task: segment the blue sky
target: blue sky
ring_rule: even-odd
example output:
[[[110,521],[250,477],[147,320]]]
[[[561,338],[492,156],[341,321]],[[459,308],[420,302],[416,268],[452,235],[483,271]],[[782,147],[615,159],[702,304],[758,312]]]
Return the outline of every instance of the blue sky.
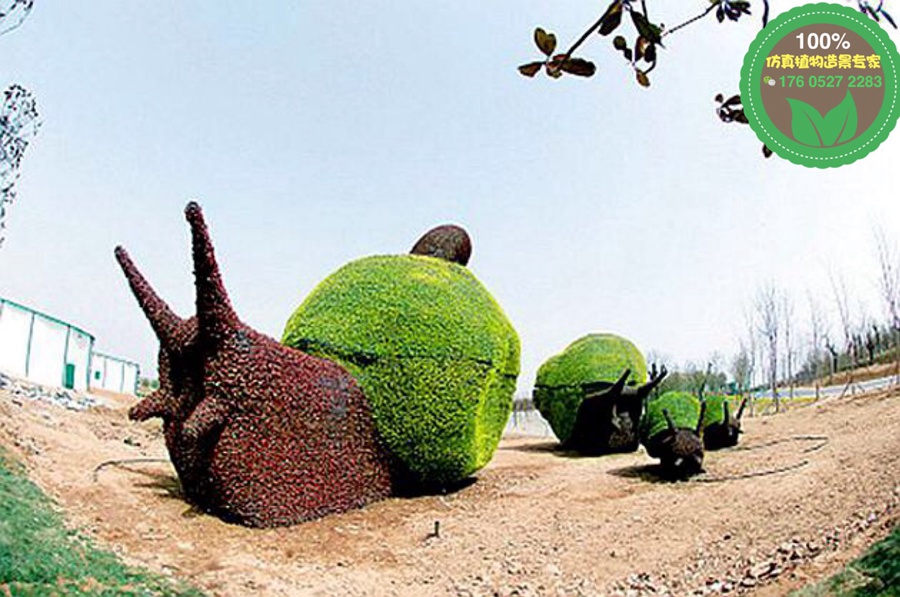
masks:
[[[879,224],[890,239],[900,239],[900,214],[892,177],[900,160],[898,132],[871,155],[852,165],[823,172],[760,156],[759,143],[746,127],[722,125],[713,113],[716,92],[737,92],[740,64],[758,24],[702,22],[669,38],[649,91],[635,85],[632,73],[601,37],[584,46],[600,69],[594,80],[523,78],[515,66],[538,57],[530,36],[537,24],[555,31],[564,46],[597,16],[594,3],[537,1],[376,3],[324,2],[90,2],[39,0],[24,26],[0,38],[0,84],[21,83],[37,95],[44,125],[28,150],[0,259],[0,294],[77,324],[97,335],[97,349],[135,359],[152,373],[157,344],[112,258],[113,246],[123,243],[163,297],[181,314],[191,313],[193,296],[188,236],[181,210],[190,198],[203,204],[233,302],[245,322],[278,338],[288,317],[317,282],[351,259],[367,255],[406,252],[424,230],[451,221],[466,226],[475,241],[471,268],[503,305],[523,340],[522,390],[529,387],[539,363],[590,331],[615,331],[680,363],[734,350],[757,287],[770,281],[793,296],[801,319],[809,292],[831,309],[829,269],[845,277],[853,302],[872,316],[880,315],[872,228]],[[655,2],[664,22],[675,24],[706,6]]]

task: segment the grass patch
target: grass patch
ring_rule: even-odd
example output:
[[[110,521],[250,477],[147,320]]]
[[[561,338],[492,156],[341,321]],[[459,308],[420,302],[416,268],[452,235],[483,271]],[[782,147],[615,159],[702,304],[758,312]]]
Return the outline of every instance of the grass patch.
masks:
[[[897,525],[888,537],[872,546],[863,557],[849,564],[845,569],[829,579],[792,593],[790,597],[897,597],[900,593],[900,525]]]
[[[4,451],[0,448],[0,595],[47,597],[66,596],[202,597],[203,594],[195,589],[173,583],[157,575],[124,565],[114,554],[94,548],[90,541],[65,527],[63,519],[51,500],[26,477],[22,466],[12,461]]]

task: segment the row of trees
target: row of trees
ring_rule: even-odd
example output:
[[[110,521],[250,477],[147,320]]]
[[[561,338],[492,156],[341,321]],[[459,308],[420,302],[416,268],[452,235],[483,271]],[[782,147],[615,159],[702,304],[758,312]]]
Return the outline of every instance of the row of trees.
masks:
[[[716,352],[706,364],[688,363],[680,367],[667,363],[670,373],[657,391],[719,392],[749,395],[764,390],[770,395],[775,413],[783,410],[783,398],[794,399],[795,386],[815,387],[815,398],[819,399],[821,386],[840,382],[846,391],[853,391],[862,377],[861,368],[877,364],[890,365],[868,375],[892,375],[900,384],[900,248],[879,229],[873,231],[874,252],[878,267],[879,315],[871,316],[860,301],[854,302],[843,277],[832,272],[829,276],[830,291],[823,296],[806,293],[806,310],[801,316],[793,297],[772,282],[759,286],[745,315],[745,331],[738,340],[738,350],[729,360]],[[666,362],[671,360],[652,352],[648,356],[648,362]]]
[[[833,383],[840,372],[849,372],[841,377],[847,389],[852,389],[859,378],[857,369],[878,363],[893,363],[892,373],[900,376],[900,250],[879,228],[873,232],[873,243],[878,266],[879,316],[873,316],[867,313],[861,302],[853,302],[843,277],[833,272],[829,274],[830,296],[816,296],[810,293],[805,297],[808,307],[804,318],[797,317],[794,298],[773,283],[767,283],[758,288],[751,308],[746,315],[746,330],[730,363],[730,372],[737,392],[744,393],[766,386],[771,395],[775,411],[781,411],[783,395],[793,400],[795,386],[799,384],[814,386],[818,400],[821,383]],[[830,323],[826,315],[828,302],[836,315]]]
[[[32,136],[37,133],[40,123],[37,105],[33,96],[26,88],[18,84],[11,84],[4,90],[0,107],[0,247],[5,237],[7,209],[16,197],[15,185],[19,176],[19,169],[26,149]],[[8,0],[0,5],[0,36],[16,29],[23,23],[31,12],[34,0]]]

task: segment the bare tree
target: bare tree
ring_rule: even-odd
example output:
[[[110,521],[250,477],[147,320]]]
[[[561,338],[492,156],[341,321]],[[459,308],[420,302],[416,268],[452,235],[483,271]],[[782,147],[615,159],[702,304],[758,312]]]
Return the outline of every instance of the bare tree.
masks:
[[[814,378],[815,394],[816,401],[820,400],[820,385],[822,356],[821,349],[826,334],[823,316],[818,303],[810,292],[808,295],[810,318],[810,359],[813,364],[813,369],[812,374]]]
[[[12,85],[3,92],[2,104],[0,104],[0,247],[3,242],[7,208],[16,198],[15,184],[19,176],[19,168],[25,151],[29,144],[29,138],[36,133],[40,125],[36,104],[32,94],[19,85]]]
[[[793,323],[794,310],[793,303],[788,295],[782,295],[780,305],[781,312],[780,317],[782,323],[785,364],[785,373],[789,388],[789,400],[793,402],[794,396],[794,389],[795,385],[793,368],[795,348],[793,342],[794,340],[792,327]]]
[[[888,241],[884,231],[881,227],[876,227],[873,232],[877,257],[879,265],[879,289],[883,303],[884,310],[889,323],[891,335],[891,344],[894,355],[894,365],[895,383],[900,383],[900,259],[896,245]],[[878,344],[878,331],[876,327],[873,344]]]
[[[780,400],[777,387],[778,373],[778,357],[780,325],[779,317],[778,294],[773,284],[769,283],[758,290],[756,299],[757,329],[762,338],[768,360],[768,368],[769,384],[776,413],[780,412]]]
[[[833,382],[833,378],[838,368],[838,358],[839,354],[835,345],[826,333],[824,340],[826,348],[829,354],[830,371],[829,372],[829,385]]]
[[[853,326],[850,313],[849,300],[845,283],[843,277],[839,274],[835,275],[833,271],[829,271],[829,277],[839,318],[844,341],[845,351],[851,356],[851,366],[854,368],[858,365],[853,354]]]
[[[746,397],[752,384],[755,361],[754,351],[749,349],[744,340],[740,340],[738,352],[733,359],[731,365],[731,373],[735,383],[737,390],[742,400]]]
[[[36,103],[32,94],[20,85],[13,84],[3,92],[2,104],[0,104],[0,247],[3,242],[7,208],[16,198],[15,184],[19,176],[19,169],[23,155],[29,143],[28,139],[36,133],[40,125]],[[0,36],[20,26],[31,12],[34,0],[6,0],[0,3]]]
[[[760,352],[760,347],[757,341],[757,328],[753,312],[745,310],[744,314],[746,334],[746,343],[740,341],[741,349],[746,350],[747,364],[747,385],[746,389],[749,406],[749,416],[755,416],[756,401],[750,391],[755,384],[757,365],[763,361]]]

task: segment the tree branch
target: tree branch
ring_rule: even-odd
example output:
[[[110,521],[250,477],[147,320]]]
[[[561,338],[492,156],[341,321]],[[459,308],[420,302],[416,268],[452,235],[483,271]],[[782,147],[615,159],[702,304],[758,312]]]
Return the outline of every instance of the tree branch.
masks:
[[[673,33],[705,17],[706,16],[719,6],[720,2],[711,3],[708,8],[700,14],[670,29],[665,30],[661,35],[662,38]]]

